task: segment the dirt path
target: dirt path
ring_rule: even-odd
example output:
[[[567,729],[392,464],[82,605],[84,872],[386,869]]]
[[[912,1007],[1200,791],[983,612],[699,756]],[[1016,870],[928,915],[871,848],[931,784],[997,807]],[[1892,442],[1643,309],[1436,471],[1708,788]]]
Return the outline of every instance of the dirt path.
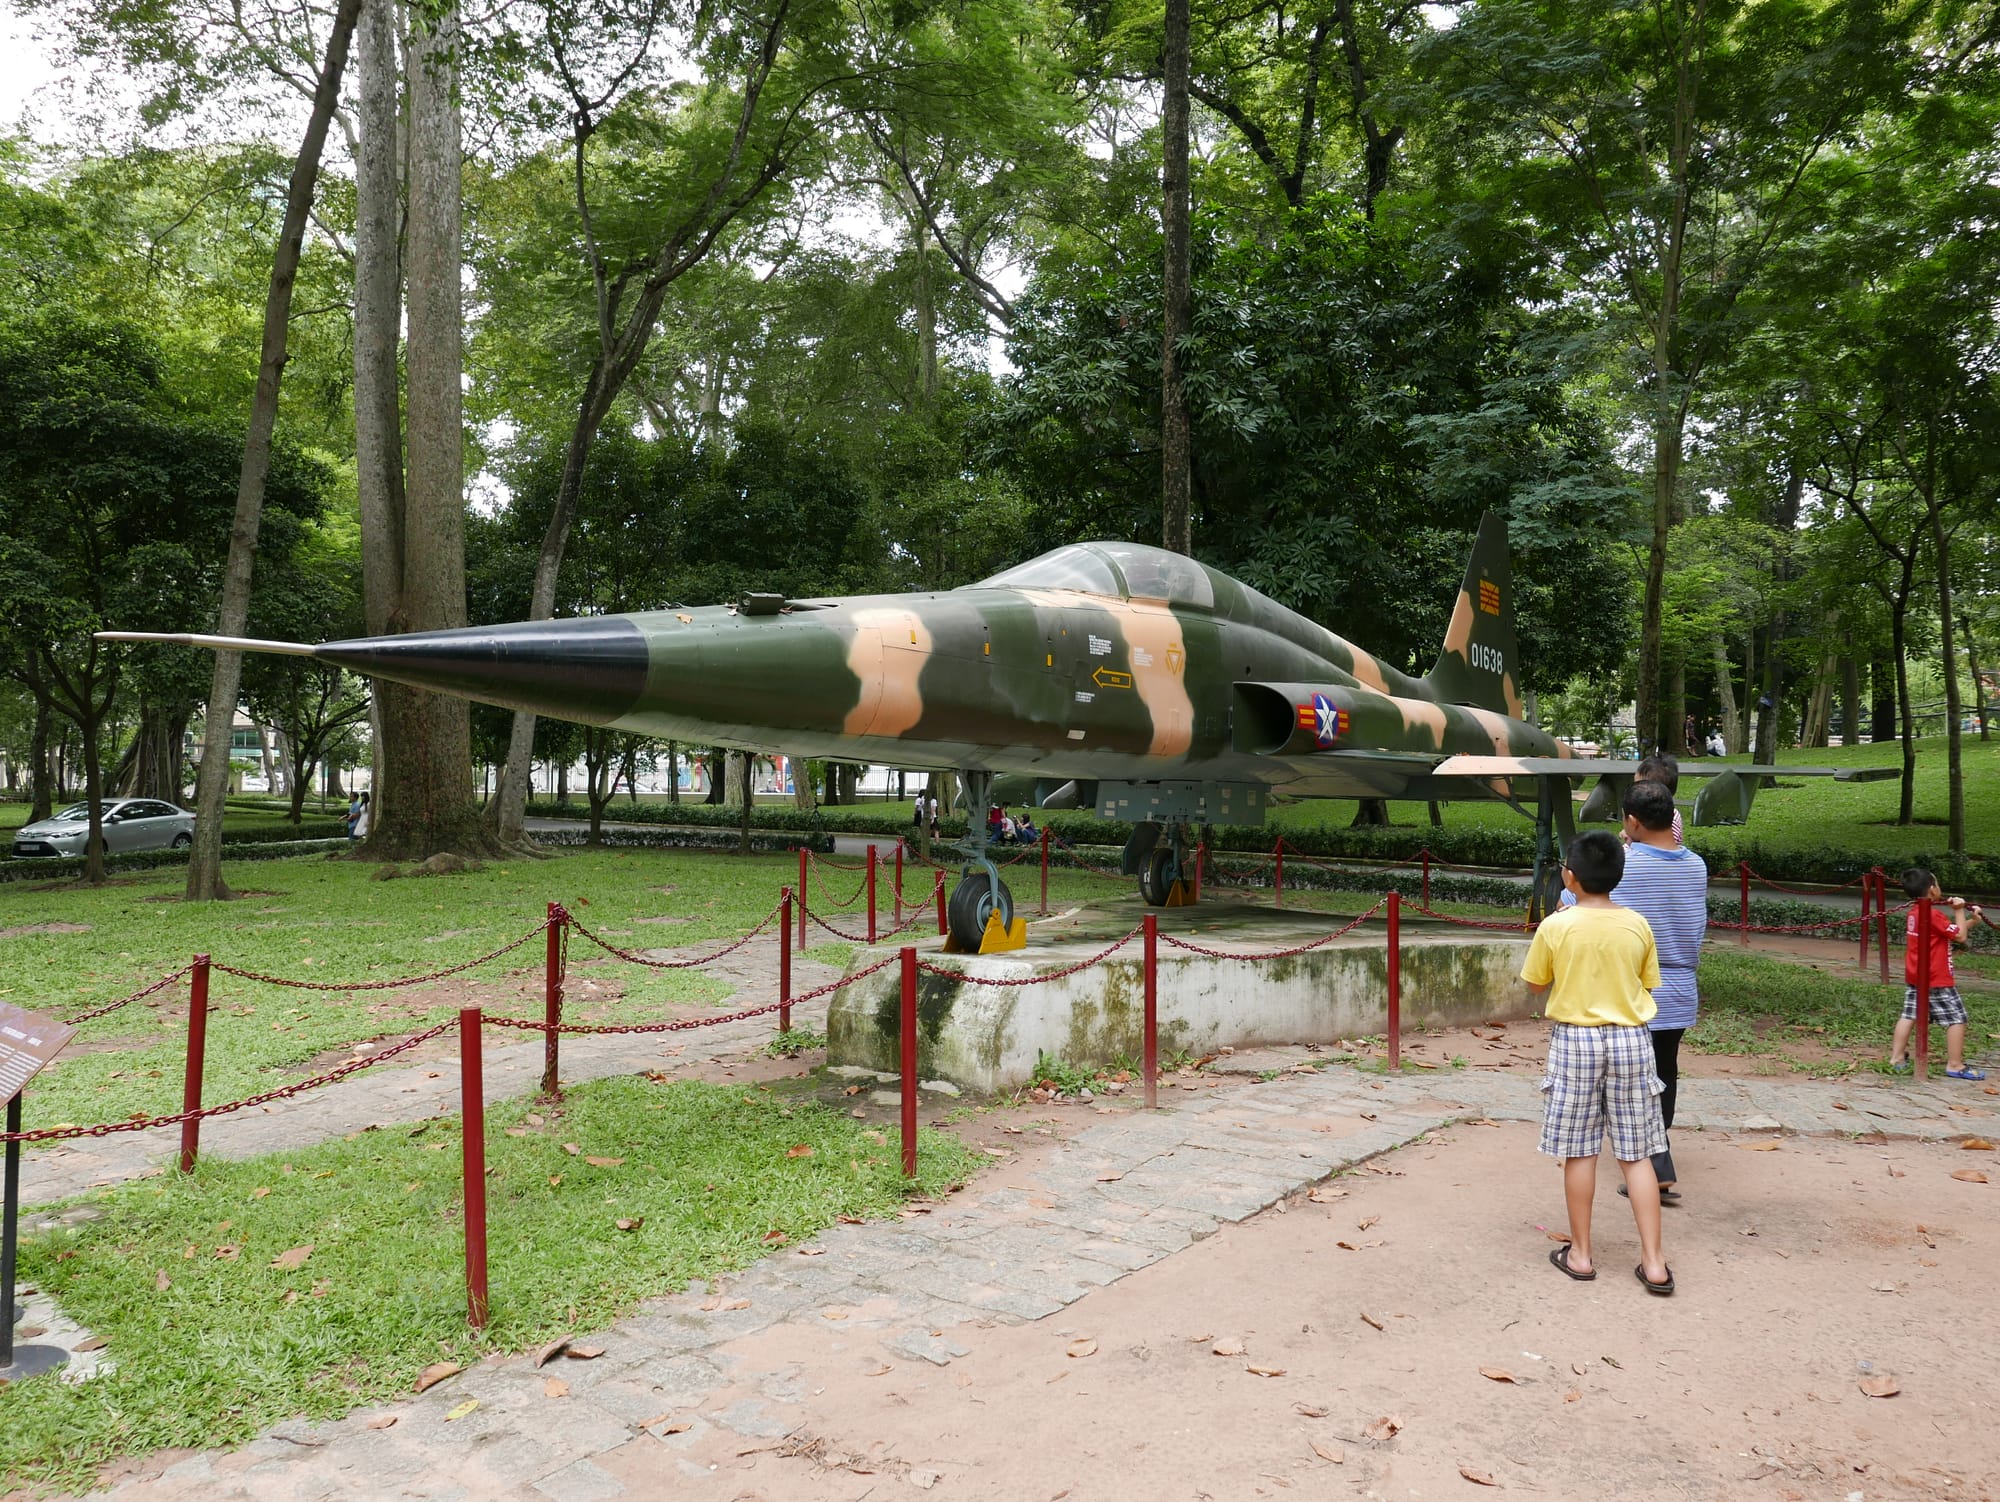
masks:
[[[1299,1197],[1032,1324],[949,1331],[968,1351],[946,1367],[886,1362],[872,1343],[804,1322],[773,1327],[719,1353],[757,1371],[791,1367],[803,1395],[788,1436],[761,1441],[718,1429],[666,1471],[651,1439],[598,1461],[637,1497],[819,1502],[902,1495],[929,1477],[936,1496],[960,1499],[1203,1499],[1332,1494],[1395,1498],[1483,1496],[1470,1471],[1509,1489],[1569,1499],[1989,1497],[2000,1454],[1987,1410],[2000,1385],[2000,1355],[1962,1332],[1989,1300],[1983,1252],[2000,1230],[1995,1190],[1950,1179],[1969,1157],[1952,1147],[1787,1141],[1773,1153],[1703,1135],[1678,1149],[1689,1194],[1666,1228],[1680,1294],[1650,1299],[1631,1278],[1634,1232],[1607,1178],[1598,1196],[1601,1279],[1587,1286],[1564,1281],[1544,1260],[1562,1216],[1557,1180],[1526,1126],[1460,1127],[1382,1161],[1393,1173],[1345,1175],[1328,1204]],[[1870,1374],[1900,1381],[1900,1397],[1865,1397],[1858,1383]]]

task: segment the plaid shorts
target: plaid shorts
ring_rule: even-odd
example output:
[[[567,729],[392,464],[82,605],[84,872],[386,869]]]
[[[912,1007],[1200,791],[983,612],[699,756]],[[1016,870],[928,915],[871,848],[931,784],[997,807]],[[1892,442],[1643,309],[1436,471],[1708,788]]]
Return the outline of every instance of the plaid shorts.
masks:
[[[1667,1151],[1668,1140],[1659,1103],[1663,1084],[1657,1073],[1650,1031],[1644,1026],[1585,1026],[1557,1023],[1551,1029],[1547,1072],[1542,1083],[1546,1116],[1539,1151],[1561,1159],[1597,1157],[1609,1128],[1614,1156],[1624,1163]]]
[[[1967,1007],[1956,987],[1933,987],[1929,993],[1929,1012],[1931,1022],[1936,1025],[1961,1025],[1968,1022]],[[1901,1015],[1904,1020],[1915,1021],[1917,1014],[1918,990],[1913,986],[1907,986]]]

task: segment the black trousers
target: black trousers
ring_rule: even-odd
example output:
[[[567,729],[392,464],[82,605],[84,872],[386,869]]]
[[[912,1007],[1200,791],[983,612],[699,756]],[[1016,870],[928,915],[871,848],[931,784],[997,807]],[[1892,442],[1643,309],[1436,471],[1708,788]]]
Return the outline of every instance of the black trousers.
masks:
[[[1655,1030],[1650,1034],[1655,1054],[1656,1071],[1663,1084],[1660,1103],[1664,1123],[1670,1130],[1674,1121],[1678,1079],[1678,1054],[1685,1029]],[[1665,1185],[1677,1182],[1677,1173],[1670,1150],[1652,1156],[1657,1178]]]

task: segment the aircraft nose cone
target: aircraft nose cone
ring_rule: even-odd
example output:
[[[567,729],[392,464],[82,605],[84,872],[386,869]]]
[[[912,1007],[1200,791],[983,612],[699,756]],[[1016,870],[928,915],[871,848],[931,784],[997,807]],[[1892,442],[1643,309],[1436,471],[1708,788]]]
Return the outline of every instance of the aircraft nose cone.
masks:
[[[645,638],[625,617],[580,617],[464,628],[326,643],[315,650],[316,658],[368,676],[507,707],[592,724],[610,723],[630,711],[645,686],[648,656]]]

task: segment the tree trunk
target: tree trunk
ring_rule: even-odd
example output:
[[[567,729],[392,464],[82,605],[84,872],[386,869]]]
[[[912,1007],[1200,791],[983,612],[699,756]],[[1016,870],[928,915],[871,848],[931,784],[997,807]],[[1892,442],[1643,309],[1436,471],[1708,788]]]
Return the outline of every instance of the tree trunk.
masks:
[[[747,856],[751,853],[751,835],[754,807],[754,778],[756,758],[754,753],[745,752],[741,758],[741,784],[742,808],[739,828],[740,836],[740,853]]]
[[[1389,827],[1390,821],[1387,800],[1378,798],[1363,798],[1357,800],[1355,813],[1349,827]]]
[[[670,806],[678,806],[680,802],[679,775],[679,756],[677,743],[669,741],[668,746],[668,794]]]
[[[339,0],[306,131],[293,168],[265,303],[259,367],[250,410],[216,630],[222,636],[243,636],[246,624],[256,548],[287,345],[290,309],[304,232],[314,195],[326,133],[339,100],[349,44],[358,19],[360,0]],[[228,777],[229,740],[241,683],[241,653],[220,650],[216,655],[208,702],[203,761],[197,788],[197,816],[184,894],[186,900],[203,901],[229,897],[220,869],[222,824]]]
[[[1733,672],[1725,643],[1719,632],[1711,641],[1711,651],[1714,664],[1714,683],[1722,724],[1724,744],[1730,751],[1740,754],[1741,738],[1738,707],[1734,689]]]
[[[805,761],[793,757],[788,763],[790,770],[795,808],[802,813],[809,814],[816,812],[818,806],[808,765]]]
[[[1973,712],[1977,730],[1982,741],[1990,740],[1987,711],[1987,695],[1981,679],[1974,638],[1968,620],[1960,617],[1959,630],[1964,639],[1968,669],[1971,675]]]
[[[84,881],[91,885],[102,885],[107,879],[105,843],[102,820],[102,775],[98,754],[100,716],[87,713],[80,725],[89,829],[87,836]],[[219,849],[220,819],[218,815],[216,843]]]
[[[412,37],[407,352],[409,450],[402,536],[404,557],[392,630],[427,631],[465,625],[462,375],[461,131],[454,56],[460,33],[455,10],[438,17],[433,32]],[[384,782],[375,792],[367,852],[374,857],[421,858],[444,850],[481,851],[495,846],[482,830],[472,792],[469,705],[463,700],[386,683],[380,687],[384,741]]]
[[[37,700],[30,740],[30,781],[31,807],[27,822],[36,822],[49,818],[53,810],[54,786],[50,750],[51,710],[45,700]]]
[[[926,410],[934,406],[939,384],[938,369],[937,307],[931,272],[928,230],[920,210],[910,216],[915,232],[914,310],[917,330],[918,386],[921,401]]]
[[[389,633],[402,571],[404,498],[399,361],[402,310],[400,223],[401,219],[400,72],[394,0],[365,0],[355,41],[359,87],[357,112],[354,351],[357,494],[364,550],[363,607],[365,629],[371,636]]]
[[[1839,664],[1841,680],[1841,740],[1844,748],[1858,744],[1861,700],[1859,664],[1854,657],[1843,657]]]
[[[1954,626],[1949,539],[1943,520],[1941,507],[1933,500],[1930,506],[1930,525],[1937,570],[1937,585],[1940,614],[1941,650],[1946,701],[1948,791],[1948,848],[1952,854],[1963,854],[1965,846],[1965,815],[1962,759],[1961,692],[1957,669],[1956,637]],[[1930,451],[1935,454],[1935,434]]]
[[[1190,173],[1189,168],[1191,45],[1190,0],[1165,0],[1163,131],[1163,189],[1164,294],[1162,364],[1162,541],[1165,548],[1185,554],[1191,553],[1191,427],[1180,348],[1192,330]]]
[[[726,761],[727,753],[719,748],[712,748],[702,761],[708,784],[703,799],[704,804],[710,806],[724,806],[727,796]]]
[[[1916,752],[1907,660],[1907,603],[1899,603],[1891,609],[1892,650],[1894,654],[1896,693],[1900,722],[1902,750],[1902,770],[1898,825],[1907,826],[1914,823],[1914,789],[1916,769]],[[1908,594],[1907,588],[1902,597],[1906,602]]]
[[[1674,495],[1678,482],[1683,436],[1670,391],[1671,372],[1661,354],[1653,375],[1661,390],[1656,399],[1654,443],[1654,489],[1643,605],[1635,726],[1641,755],[1670,745],[1664,726],[1664,700],[1662,676],[1664,578]]]
[[[1897,738],[1898,703],[1895,674],[1891,666],[1900,654],[1899,645],[1890,658],[1873,662],[1870,672],[1872,700],[1870,715],[1870,741],[1876,743],[1886,742]]]

